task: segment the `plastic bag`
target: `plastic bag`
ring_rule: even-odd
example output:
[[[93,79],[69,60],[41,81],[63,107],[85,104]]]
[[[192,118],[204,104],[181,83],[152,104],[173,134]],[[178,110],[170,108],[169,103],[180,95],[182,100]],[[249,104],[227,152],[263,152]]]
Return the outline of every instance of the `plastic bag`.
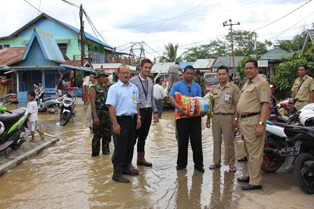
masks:
[[[180,116],[177,110],[176,111],[176,117],[177,119],[180,118],[195,117],[200,116],[201,112],[203,112],[210,117],[212,117],[212,106],[211,101],[210,99],[212,95],[209,93],[207,94],[203,97],[191,97],[183,95],[177,92],[176,91],[175,96],[176,102],[181,106],[182,106],[186,109],[185,112],[184,116]]]

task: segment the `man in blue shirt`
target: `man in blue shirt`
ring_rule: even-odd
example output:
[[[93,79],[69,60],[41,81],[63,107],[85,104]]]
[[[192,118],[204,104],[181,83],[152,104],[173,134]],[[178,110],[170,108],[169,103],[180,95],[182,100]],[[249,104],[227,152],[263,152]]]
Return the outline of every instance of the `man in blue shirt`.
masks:
[[[129,82],[130,76],[130,72],[129,68],[125,65],[121,65],[118,69],[118,73],[119,81],[110,87],[108,93],[106,104],[109,108],[109,114],[112,121],[113,139],[115,149],[112,156],[112,160],[114,171],[112,178],[115,181],[123,183],[129,183],[129,180],[123,177],[122,174],[135,175],[139,175],[138,171],[131,170],[130,166],[133,156],[135,137],[135,129],[139,129],[141,125],[141,118],[139,108],[139,92],[137,87],[133,84]],[[136,127],[135,128],[134,117],[137,117]]]
[[[200,117],[188,118],[184,118],[176,119],[176,126],[178,145],[178,151],[177,164],[176,169],[179,170],[186,168],[187,164],[188,154],[188,149],[189,137],[193,153],[194,168],[201,172],[204,172],[203,165],[202,140],[201,117],[206,116],[203,112]],[[196,97],[201,97],[202,95],[201,89],[199,85],[193,81],[195,70],[192,66],[186,66],[184,69],[183,80],[175,83],[171,89],[170,95],[169,99],[172,106],[174,106],[180,115],[184,117],[185,108],[177,103],[175,97],[175,93],[178,92],[185,96]]]

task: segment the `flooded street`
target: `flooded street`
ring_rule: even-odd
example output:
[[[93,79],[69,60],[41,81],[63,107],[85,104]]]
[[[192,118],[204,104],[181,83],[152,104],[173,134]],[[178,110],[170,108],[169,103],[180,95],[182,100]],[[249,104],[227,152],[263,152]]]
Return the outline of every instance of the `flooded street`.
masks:
[[[140,176],[124,176],[132,182],[124,185],[111,180],[112,170],[111,155],[101,155],[97,157],[91,157],[91,140],[92,136],[84,125],[85,113],[81,104],[76,107],[77,115],[74,122],[69,122],[64,128],[58,125],[59,114],[39,114],[39,121],[45,132],[60,137],[60,141],[6,173],[0,179],[0,208],[313,208],[314,199],[312,195],[306,195],[295,184],[292,171],[282,174],[273,173],[269,174],[263,173],[263,189],[259,191],[251,191],[243,192],[240,187],[242,184],[237,182],[236,178],[242,175],[245,170],[245,163],[236,162],[237,172],[233,173],[228,172],[228,166],[224,166],[213,171],[207,168],[212,162],[212,144],[211,129],[205,129],[205,119],[202,120],[203,134],[204,174],[194,170],[191,150],[189,150],[189,162],[186,170],[176,171],[177,145],[174,128],[174,110],[165,110],[159,124],[151,126],[150,132],[146,144],[146,159],[153,163],[153,168],[139,167]],[[236,140],[236,158],[243,156],[243,142]],[[136,155],[134,155],[133,164],[136,164]],[[111,153],[113,150],[112,141],[110,145]]]

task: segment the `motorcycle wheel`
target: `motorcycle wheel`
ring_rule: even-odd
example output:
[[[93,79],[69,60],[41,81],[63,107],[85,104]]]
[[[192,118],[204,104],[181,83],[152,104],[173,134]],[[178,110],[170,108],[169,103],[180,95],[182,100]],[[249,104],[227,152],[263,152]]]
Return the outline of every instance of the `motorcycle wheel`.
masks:
[[[306,171],[303,166],[304,166],[304,162],[310,160],[314,160],[314,156],[312,154],[306,153],[301,153],[296,159],[294,165],[293,171],[295,180],[300,189],[304,192],[308,194],[314,194],[314,173],[309,171]]]
[[[69,121],[71,117],[71,113],[67,112],[63,112],[65,113],[61,113],[60,118],[60,124],[61,126],[65,126]]]
[[[17,150],[21,145],[22,144],[17,144],[15,143],[11,145],[10,148],[14,150]]]
[[[277,171],[280,167],[282,163],[283,159],[282,157],[278,156],[276,156],[268,155],[264,153],[263,155],[262,170],[263,170],[268,173],[271,173]],[[277,143],[278,142],[270,141],[266,141],[264,147],[271,148],[277,150],[281,150],[282,146]]]

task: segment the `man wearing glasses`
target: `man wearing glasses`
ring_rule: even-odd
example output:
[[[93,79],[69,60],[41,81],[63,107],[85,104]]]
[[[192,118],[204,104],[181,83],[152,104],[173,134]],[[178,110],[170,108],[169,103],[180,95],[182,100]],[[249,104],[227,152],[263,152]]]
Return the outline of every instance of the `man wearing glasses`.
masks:
[[[248,80],[242,89],[237,109],[240,116],[240,122],[239,124],[240,130],[243,135],[243,139],[245,150],[247,154],[248,163],[247,166],[248,176],[239,177],[237,180],[241,182],[250,183],[241,187],[244,190],[251,190],[262,189],[261,166],[263,158],[263,153],[265,138],[266,126],[265,124],[270,103],[270,88],[268,82],[259,75],[259,69],[256,60],[249,59],[245,63],[245,73]]]
[[[188,118],[184,118],[176,119],[176,125],[178,145],[178,151],[177,164],[176,169],[179,170],[185,169],[187,165],[188,153],[188,149],[189,137],[193,153],[194,167],[196,169],[200,172],[204,172],[203,165],[202,140],[201,118],[206,114],[202,112],[201,117]],[[175,83],[171,89],[170,96],[170,101],[171,105],[175,107],[177,112],[182,116],[184,116],[185,108],[179,105],[176,101],[175,97],[175,93],[178,92],[185,96],[196,97],[201,97],[202,95],[201,87],[197,83],[193,82],[195,70],[192,66],[186,66],[184,69],[183,80]]]

